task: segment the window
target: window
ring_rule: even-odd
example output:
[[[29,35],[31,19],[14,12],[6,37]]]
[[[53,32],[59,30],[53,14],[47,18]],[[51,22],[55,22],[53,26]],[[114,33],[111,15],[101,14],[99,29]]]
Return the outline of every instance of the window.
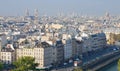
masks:
[[[8,58],[9,59],[10,59],[9,55]]]

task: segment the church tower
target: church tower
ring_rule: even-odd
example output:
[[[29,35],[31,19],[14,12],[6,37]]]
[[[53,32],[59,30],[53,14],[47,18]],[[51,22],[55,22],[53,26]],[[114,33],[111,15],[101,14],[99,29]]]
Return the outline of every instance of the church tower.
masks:
[[[39,14],[38,9],[35,9],[34,14],[34,23],[37,24],[39,23]]]
[[[25,14],[26,17],[29,16],[29,11],[30,10],[26,9]]]

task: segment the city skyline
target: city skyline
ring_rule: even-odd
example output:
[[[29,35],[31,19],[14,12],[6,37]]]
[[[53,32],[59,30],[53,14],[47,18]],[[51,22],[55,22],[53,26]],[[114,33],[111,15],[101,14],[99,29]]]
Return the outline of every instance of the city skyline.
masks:
[[[24,15],[25,10],[28,9],[29,9],[30,14],[33,15],[34,13],[34,9],[38,9],[39,10],[39,14],[42,14],[55,15],[60,12],[67,14],[65,13],[71,13],[73,12],[81,14],[96,15],[103,15],[106,13],[104,12],[109,12],[111,14],[116,15],[120,15],[119,12],[120,12],[119,7],[119,3],[120,1],[118,0],[115,1],[111,0],[107,1],[109,0],[91,0],[93,1],[85,0],[65,0],[67,1],[62,0],[58,1],[54,0],[42,0],[38,1],[38,0],[37,1],[31,0],[27,1],[27,0],[1,0],[0,5],[0,16],[11,16]]]
[[[89,1],[91,0],[58,0],[60,1],[54,0],[10,0],[6,1],[6,0],[3,1],[1,0],[0,5],[0,71],[27,71],[31,70],[58,71],[73,71],[77,70],[88,71],[88,70],[93,71],[119,71],[116,69],[120,68],[120,14],[119,3],[120,1],[116,0],[116,1],[109,0],[102,1],[104,0],[98,0],[100,1],[95,0]],[[112,64],[116,62],[116,65]]]

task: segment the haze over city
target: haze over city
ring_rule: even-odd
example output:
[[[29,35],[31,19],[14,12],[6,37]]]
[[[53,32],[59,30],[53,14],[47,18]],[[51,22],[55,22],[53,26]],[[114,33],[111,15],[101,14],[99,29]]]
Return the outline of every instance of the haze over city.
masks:
[[[0,71],[120,71],[120,7],[120,0],[1,0],[0,3]]]
[[[24,11],[27,9],[29,9],[30,13],[33,14],[33,10],[36,9],[38,9],[40,14],[42,15],[45,14],[51,15],[55,15],[60,12],[62,12],[66,14],[74,12],[77,13],[81,14],[96,15],[104,15],[105,12],[108,12],[114,15],[119,15],[120,9],[119,11],[120,4],[119,6],[120,0],[90,0],[92,1],[88,0],[1,0],[0,5],[0,15],[3,16],[11,16],[24,15]]]

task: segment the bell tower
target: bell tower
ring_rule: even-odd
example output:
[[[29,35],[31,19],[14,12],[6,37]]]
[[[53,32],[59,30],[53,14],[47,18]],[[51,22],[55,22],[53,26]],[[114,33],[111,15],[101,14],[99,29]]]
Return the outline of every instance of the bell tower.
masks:
[[[39,23],[39,14],[38,9],[35,9],[34,14],[34,23],[37,24]]]

